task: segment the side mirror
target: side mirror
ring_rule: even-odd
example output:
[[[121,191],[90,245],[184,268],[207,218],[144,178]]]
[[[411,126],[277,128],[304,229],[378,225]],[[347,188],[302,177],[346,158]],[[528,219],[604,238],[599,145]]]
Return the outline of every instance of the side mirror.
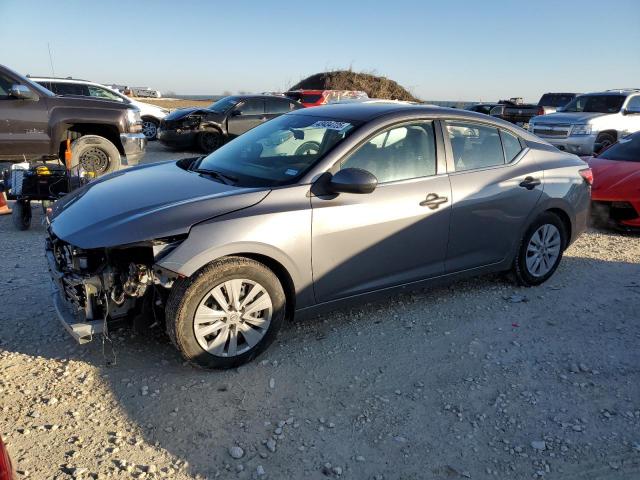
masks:
[[[357,168],[347,168],[337,172],[329,181],[328,186],[329,190],[333,193],[342,193],[365,194],[373,192],[377,186],[378,182],[377,178],[371,173],[365,170]]]
[[[231,112],[231,116],[234,117],[241,116],[242,114],[243,113],[239,110],[234,110]]]
[[[26,100],[37,100],[38,96],[34,92],[24,85],[20,84],[15,84],[10,88],[9,95],[17,99]]]

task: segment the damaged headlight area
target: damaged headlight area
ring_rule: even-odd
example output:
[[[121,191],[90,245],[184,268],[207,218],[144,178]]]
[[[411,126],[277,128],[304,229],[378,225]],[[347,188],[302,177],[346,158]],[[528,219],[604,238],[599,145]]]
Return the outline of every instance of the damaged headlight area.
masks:
[[[168,293],[178,274],[157,266],[156,262],[182,243],[187,235],[166,238],[119,247],[87,250],[78,248],[50,235],[46,243],[46,253],[50,272],[61,301],[73,315],[74,319],[67,321],[61,318],[66,327],[78,341],[82,341],[79,334],[73,333],[74,325],[92,325],[91,322],[102,321],[105,325],[111,321],[131,319],[140,326],[144,324],[149,325],[160,321]]]

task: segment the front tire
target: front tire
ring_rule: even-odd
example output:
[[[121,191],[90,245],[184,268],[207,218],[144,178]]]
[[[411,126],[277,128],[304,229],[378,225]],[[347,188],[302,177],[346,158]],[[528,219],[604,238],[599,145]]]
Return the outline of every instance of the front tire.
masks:
[[[30,202],[22,200],[15,201],[12,211],[12,221],[14,225],[18,230],[23,231],[30,229],[31,223],[32,215]]]
[[[178,279],[172,288],[167,303],[167,331],[172,341],[187,361],[200,367],[221,369],[237,367],[251,360],[267,348],[275,339],[285,317],[285,295],[281,284],[275,274],[261,263],[242,257],[225,257],[205,267],[191,277]]]
[[[155,119],[147,117],[143,117],[142,122],[142,132],[145,136],[148,141],[152,141],[156,140],[159,126],[159,122]]]
[[[597,138],[595,143],[599,145],[598,153],[600,153],[615,143],[616,141],[615,137],[611,134],[605,133],[601,133]]]
[[[542,284],[552,276],[559,265],[568,242],[566,228],[558,216],[550,212],[544,212],[527,229],[522,239],[514,262],[513,271],[517,283],[523,286],[536,286]]]
[[[85,172],[92,173],[96,178],[119,170],[122,166],[120,153],[117,148],[112,142],[105,138],[97,135],[85,135],[73,141],[71,144],[72,157],[74,166],[77,166]]]
[[[223,145],[224,141],[222,134],[217,132],[203,132],[198,135],[197,139],[198,147],[205,153],[210,153],[218,149]]]

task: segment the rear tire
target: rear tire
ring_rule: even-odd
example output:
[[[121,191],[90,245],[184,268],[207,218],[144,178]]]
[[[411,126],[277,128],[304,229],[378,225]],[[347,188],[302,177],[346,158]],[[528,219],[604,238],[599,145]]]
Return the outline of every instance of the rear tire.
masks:
[[[176,347],[187,361],[200,367],[214,369],[223,369],[237,367],[253,359],[268,347],[275,339],[284,320],[286,299],[282,286],[274,273],[259,262],[241,257],[227,257],[215,261],[190,277],[177,279],[169,295],[166,311],[167,333]],[[232,293],[233,285],[238,286],[236,294]],[[255,297],[251,297],[254,287],[258,292]],[[233,299],[234,295],[238,303],[234,305]],[[254,305],[257,310],[250,311]]]
[[[20,200],[15,202],[12,211],[12,220],[14,225],[18,230],[22,231],[29,230],[31,223],[32,215],[30,202]]]
[[[105,138],[97,135],[85,135],[73,141],[71,145],[72,157],[73,164],[86,172],[93,172],[96,178],[119,170],[122,166],[120,153],[117,148],[112,142]]]
[[[559,265],[568,242],[566,229],[559,217],[549,211],[538,216],[527,229],[521,241],[513,266],[512,271],[518,284],[527,287],[540,285],[552,276]]]

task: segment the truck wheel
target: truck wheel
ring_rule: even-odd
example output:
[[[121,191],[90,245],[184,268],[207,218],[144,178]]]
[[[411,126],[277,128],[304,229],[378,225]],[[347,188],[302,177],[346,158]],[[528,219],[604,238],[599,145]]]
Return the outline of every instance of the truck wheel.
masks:
[[[85,135],[73,141],[71,145],[72,157],[74,166],[78,166],[85,172],[92,172],[97,177],[119,170],[122,166],[120,153],[115,145],[110,141],[103,137],[95,135]]]
[[[222,134],[214,132],[201,132],[198,137],[197,140],[199,148],[205,153],[210,153],[216,150],[222,146],[223,142],[223,138]]]
[[[616,141],[615,137],[611,134],[607,133],[602,133],[598,135],[595,144],[599,145],[599,149],[597,153],[601,152],[615,143]]]
[[[143,117],[142,122],[142,132],[145,136],[148,141],[156,140],[159,125],[158,121],[152,118],[148,117]]]
[[[15,202],[12,211],[12,220],[14,225],[17,229],[22,231],[26,230],[30,228],[32,215],[30,202],[21,200]]]
[[[259,262],[241,257],[228,257],[213,262],[189,278],[181,278],[175,281],[168,298],[166,311],[167,331],[172,341],[188,362],[204,368],[234,368],[253,359],[273,342],[284,320],[285,314],[285,295],[279,280],[271,270]]]

